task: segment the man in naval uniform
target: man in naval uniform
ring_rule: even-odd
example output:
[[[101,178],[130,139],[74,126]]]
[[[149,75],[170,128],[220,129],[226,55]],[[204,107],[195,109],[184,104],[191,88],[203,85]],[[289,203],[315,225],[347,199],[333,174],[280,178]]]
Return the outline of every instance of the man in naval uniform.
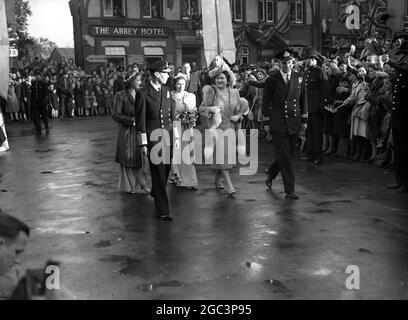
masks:
[[[280,171],[283,179],[286,197],[295,200],[299,198],[295,191],[295,178],[291,162],[292,156],[296,149],[297,142],[301,128],[306,130],[307,122],[307,107],[304,102],[305,100],[303,79],[298,73],[293,70],[294,60],[293,56],[287,51],[282,51],[276,57],[280,62],[280,66],[281,70],[272,73],[265,83],[262,110],[264,115],[270,118],[269,125],[265,127],[265,131],[272,133],[272,139],[276,160],[272,163],[267,171],[266,185],[271,189],[273,183]]]
[[[407,105],[408,97],[408,41],[404,41],[396,53],[398,61],[390,60],[387,54],[384,61],[396,70],[396,78],[393,85],[393,92],[392,90],[393,101],[391,118],[394,158],[394,165],[396,173],[396,179],[395,183],[388,185],[388,188],[398,190],[399,193],[408,193],[408,109]]]
[[[139,134],[139,140],[145,154],[149,154],[152,183],[152,189],[151,194],[155,201],[155,205],[159,220],[172,221],[172,217],[170,212],[168,195],[166,189],[169,175],[171,168],[172,151],[173,147],[178,148],[180,141],[179,133],[176,127],[173,131],[173,115],[170,91],[165,85],[168,80],[170,70],[166,61],[158,61],[148,67],[151,77],[144,88],[137,92],[135,105],[137,112],[137,116],[142,118],[141,131]],[[157,163],[156,155],[159,143],[164,146],[158,154],[164,161]],[[158,134],[162,136],[160,138],[154,137]],[[166,140],[165,136],[171,138]]]

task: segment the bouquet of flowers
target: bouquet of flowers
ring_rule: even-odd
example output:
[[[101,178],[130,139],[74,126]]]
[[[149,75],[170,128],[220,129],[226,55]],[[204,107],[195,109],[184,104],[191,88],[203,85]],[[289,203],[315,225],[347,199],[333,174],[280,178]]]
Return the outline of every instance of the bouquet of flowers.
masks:
[[[181,122],[184,127],[189,128],[187,129],[193,128],[197,125],[198,113],[197,111],[191,112],[193,111],[185,111],[181,113],[180,113],[177,118]]]

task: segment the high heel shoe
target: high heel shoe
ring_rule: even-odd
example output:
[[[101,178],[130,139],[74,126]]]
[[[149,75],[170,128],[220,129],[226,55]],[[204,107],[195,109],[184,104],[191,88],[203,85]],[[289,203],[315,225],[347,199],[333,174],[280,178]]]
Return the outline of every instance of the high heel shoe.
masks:
[[[270,176],[269,171],[268,169],[265,170],[266,176],[265,183],[268,188],[268,189],[272,189],[272,185],[273,181]]]
[[[215,181],[215,188],[219,190],[221,190],[225,189],[225,186],[219,181]]]
[[[141,186],[141,189],[147,194],[151,194],[151,189],[146,186]]]

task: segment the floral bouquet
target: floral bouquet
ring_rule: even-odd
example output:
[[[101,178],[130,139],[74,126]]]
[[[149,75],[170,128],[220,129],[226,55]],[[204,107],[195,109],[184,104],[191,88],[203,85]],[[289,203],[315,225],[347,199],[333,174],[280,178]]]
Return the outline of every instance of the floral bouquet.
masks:
[[[197,111],[185,111],[181,113],[180,113],[177,118],[180,122],[181,120],[182,125],[189,129],[192,128],[193,128],[197,125],[198,113]]]

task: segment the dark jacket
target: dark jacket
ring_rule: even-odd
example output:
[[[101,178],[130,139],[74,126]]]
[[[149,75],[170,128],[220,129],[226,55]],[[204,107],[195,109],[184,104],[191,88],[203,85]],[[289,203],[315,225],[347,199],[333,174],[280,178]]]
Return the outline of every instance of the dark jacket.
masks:
[[[130,168],[142,168],[142,155],[138,137],[138,133],[142,131],[143,119],[143,114],[137,108],[134,99],[128,90],[118,91],[115,97],[113,111],[113,118],[119,125],[119,131],[117,143],[116,158],[116,162],[120,163],[122,166]],[[133,126],[134,121],[136,125]]]
[[[407,61],[400,63],[391,60],[387,63],[397,71],[397,76],[394,82],[392,91],[393,101],[391,121],[391,125],[393,129],[399,130],[408,131],[408,109],[407,105],[408,97],[408,63]]]
[[[173,132],[173,120],[174,116],[173,111],[170,92],[167,87],[163,86],[162,87],[159,93],[149,82],[145,87],[138,91],[136,99],[136,108],[144,114],[144,120],[141,125],[141,133],[146,133],[148,138],[150,138],[152,132],[157,129],[164,129],[168,131],[171,139]]]
[[[48,97],[48,87],[46,83],[44,81],[40,80],[39,81],[35,80],[32,82],[31,89],[31,104],[34,105],[46,106],[47,105]]]
[[[273,73],[266,81],[264,87],[263,104],[262,111],[265,116],[270,118],[270,127],[271,131],[277,133],[294,135],[299,133],[301,129],[301,123],[307,121],[307,106],[305,100],[303,81],[304,79],[296,72],[292,70],[291,77],[291,81],[289,86],[287,86],[280,72]]]
[[[314,66],[305,70],[304,75],[306,95],[308,110],[309,114],[318,113],[322,112],[324,108],[324,100],[326,97],[328,82],[326,73],[318,66]]]

